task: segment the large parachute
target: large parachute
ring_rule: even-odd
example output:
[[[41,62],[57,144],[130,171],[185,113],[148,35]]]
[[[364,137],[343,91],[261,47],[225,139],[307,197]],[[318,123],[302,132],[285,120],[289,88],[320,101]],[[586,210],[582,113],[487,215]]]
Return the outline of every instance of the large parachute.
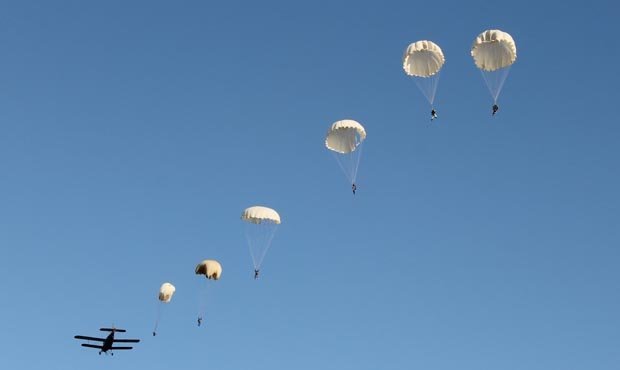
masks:
[[[241,216],[246,225],[245,230],[250,252],[254,267],[256,278],[265,256],[271,244],[278,226],[281,222],[279,214],[273,209],[262,206],[253,206],[244,210]]]
[[[445,57],[440,47],[432,41],[422,40],[410,44],[405,51],[403,58],[403,69],[407,75],[413,77],[418,87],[428,101],[433,107],[441,70],[445,62]]]
[[[174,293],[176,289],[171,283],[166,282],[161,285],[159,290],[158,299],[160,302],[157,308],[157,313],[155,325],[152,333],[154,337],[155,336],[161,316],[162,304],[166,304],[170,302]]]
[[[481,71],[486,84],[496,104],[504,83],[509,73],[510,68],[517,58],[516,45],[511,35],[500,30],[486,30],[477,36],[472,45],[471,54],[474,60],[475,64]]]
[[[327,133],[325,141],[325,145],[334,155],[339,165],[345,174],[350,183],[355,187],[356,179],[362,152],[362,145],[366,137],[366,132],[364,128],[359,122],[349,119],[345,119],[336,122],[332,124]]]

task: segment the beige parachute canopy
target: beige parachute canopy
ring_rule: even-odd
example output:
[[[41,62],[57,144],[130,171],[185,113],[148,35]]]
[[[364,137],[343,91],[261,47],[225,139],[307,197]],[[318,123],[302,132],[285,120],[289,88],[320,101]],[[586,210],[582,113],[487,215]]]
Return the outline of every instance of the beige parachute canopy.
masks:
[[[274,210],[270,208],[262,206],[254,206],[248,208],[243,211],[241,218],[245,221],[255,224],[260,224],[264,222],[269,222],[277,224],[280,224],[281,222],[279,214]]]
[[[410,76],[423,77],[430,77],[439,72],[445,62],[445,57],[440,47],[431,41],[426,40],[422,40],[410,44],[406,50],[403,57],[403,68],[406,74]]]
[[[212,260],[204,260],[196,266],[195,273],[198,275],[205,275],[209,279],[218,280],[221,276],[222,272],[222,268],[219,262]]]
[[[159,297],[158,295],[159,300],[165,303],[169,303],[176,289],[175,288],[171,283],[166,282],[161,285],[159,292]]]
[[[361,144],[366,139],[366,133],[364,127],[356,121],[347,119],[334,122],[329,129],[325,140],[325,144],[328,149],[336,152],[342,154],[350,153],[356,150],[357,146]]]
[[[471,54],[477,67],[484,71],[491,72],[512,65],[515,61],[517,56],[516,51],[516,45],[512,37],[507,33],[500,30],[487,30],[478,35],[473,44],[471,50]]]

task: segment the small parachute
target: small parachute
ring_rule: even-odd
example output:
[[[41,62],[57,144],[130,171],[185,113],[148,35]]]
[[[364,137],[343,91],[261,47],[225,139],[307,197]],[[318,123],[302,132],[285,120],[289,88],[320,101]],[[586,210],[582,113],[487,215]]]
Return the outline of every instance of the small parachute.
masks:
[[[204,260],[196,266],[195,271],[196,275],[204,275],[208,279],[218,280],[221,276],[222,272],[222,268],[219,262],[212,260]]]
[[[332,124],[327,133],[325,141],[325,145],[334,155],[340,167],[349,181],[353,186],[354,190],[362,152],[362,145],[367,135],[363,126],[356,121],[349,119],[345,119],[336,122]]]
[[[207,279],[212,280],[219,280],[221,276],[222,272],[222,268],[219,262],[215,260],[206,259],[201,262],[196,266],[195,271],[195,275],[204,275]],[[204,285],[204,291],[201,295],[200,304],[200,308],[197,321],[200,327],[206,311],[207,301],[207,288],[205,283]]]
[[[170,283],[166,282],[161,285],[158,296],[159,303],[157,309],[157,313],[155,325],[153,331],[153,336],[155,336],[160,319],[161,318],[162,304],[166,304],[170,302],[175,291],[175,286]]]
[[[273,209],[262,206],[254,206],[246,209],[242,212],[241,219],[245,222],[246,226],[245,231],[248,244],[255,271],[255,278],[257,277],[264,258],[271,244],[278,226],[281,222],[279,214]]]
[[[517,58],[516,45],[511,35],[500,30],[486,30],[477,36],[472,45],[471,52],[476,67],[480,69],[486,84],[493,98],[496,105],[498,98],[511,67]]]
[[[422,40],[410,44],[405,51],[403,58],[403,68],[406,74],[414,79],[418,87],[433,108],[441,70],[445,62],[445,57],[440,47],[432,41]]]
[[[176,290],[174,286],[170,283],[167,282],[161,285],[158,298],[161,302],[165,303],[169,303],[170,302],[175,291]]]

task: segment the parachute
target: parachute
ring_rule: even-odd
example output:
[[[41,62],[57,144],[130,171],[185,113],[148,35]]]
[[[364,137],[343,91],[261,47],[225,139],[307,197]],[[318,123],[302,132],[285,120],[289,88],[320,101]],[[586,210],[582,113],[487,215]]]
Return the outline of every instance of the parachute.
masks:
[[[158,299],[162,302],[165,303],[169,303],[176,289],[175,288],[171,283],[165,282],[160,288]]]
[[[325,141],[325,145],[334,155],[340,167],[351,184],[355,185],[358,170],[362,152],[362,144],[366,137],[366,131],[362,125],[356,121],[347,119],[334,122],[329,129]]]
[[[207,279],[212,280],[219,280],[221,276],[222,272],[222,268],[219,262],[215,260],[211,260],[207,259],[202,261],[196,266],[195,271],[195,275],[204,275]],[[198,326],[200,326],[202,322],[204,315],[206,311],[207,302],[206,298],[207,294],[206,289],[206,285],[205,283],[204,291],[201,295],[200,304],[200,308],[198,316]]]
[[[195,271],[196,275],[204,275],[208,279],[218,280],[221,276],[222,272],[222,268],[219,262],[212,260],[204,260],[196,266]]]
[[[431,41],[426,40],[422,40],[410,44],[405,51],[403,58],[403,69],[407,75],[413,77],[418,87],[428,101],[432,108],[434,101],[438,85],[441,69],[445,62],[445,57],[440,47]]]
[[[471,56],[473,57],[475,64],[481,71],[486,84],[496,105],[500,93],[512,65],[515,61],[517,56],[516,49],[516,45],[512,37],[507,33],[500,30],[486,30],[479,35],[473,42],[471,50]]]
[[[158,304],[156,320],[155,325],[153,331],[153,336],[155,336],[157,329],[161,316],[162,304],[166,304],[170,302],[174,293],[176,289],[171,283],[166,282],[162,284],[160,288],[158,298],[161,304]]]
[[[246,237],[248,242],[249,248],[255,271],[255,277],[257,277],[257,273],[261,266],[265,256],[271,244],[278,226],[281,222],[279,214],[274,210],[270,208],[262,206],[254,206],[246,209],[242,212],[241,219],[245,221],[246,229]]]

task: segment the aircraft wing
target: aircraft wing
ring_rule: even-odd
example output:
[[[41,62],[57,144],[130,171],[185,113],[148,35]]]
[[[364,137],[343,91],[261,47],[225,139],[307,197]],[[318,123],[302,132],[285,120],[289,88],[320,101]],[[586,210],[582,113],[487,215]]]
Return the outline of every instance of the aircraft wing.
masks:
[[[85,336],[77,335],[73,337],[76,339],[89,340],[94,341],[98,341],[103,342],[106,340],[103,338],[98,338]]]
[[[110,350],[130,350],[134,347],[111,347]]]
[[[137,343],[141,341],[138,339],[116,339],[115,337],[114,342],[115,343]]]
[[[84,347],[94,348],[98,349],[102,349],[104,347],[100,346],[94,345],[83,343],[84,344],[80,344]]]

